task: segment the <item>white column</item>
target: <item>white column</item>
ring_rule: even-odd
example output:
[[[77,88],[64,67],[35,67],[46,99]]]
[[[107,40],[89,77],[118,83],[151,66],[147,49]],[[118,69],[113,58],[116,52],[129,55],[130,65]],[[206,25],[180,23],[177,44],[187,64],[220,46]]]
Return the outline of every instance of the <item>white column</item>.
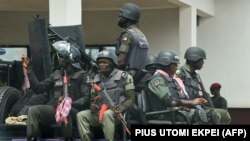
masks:
[[[49,23],[53,26],[59,26],[76,25],[81,25],[82,23],[82,1],[80,0],[49,0]]]
[[[180,45],[180,57],[183,58],[185,52],[188,47],[195,46],[197,45],[197,27],[196,23],[197,19],[197,12],[196,8],[192,7],[180,7],[179,27]],[[183,64],[185,60],[183,59],[181,59],[181,63]]]

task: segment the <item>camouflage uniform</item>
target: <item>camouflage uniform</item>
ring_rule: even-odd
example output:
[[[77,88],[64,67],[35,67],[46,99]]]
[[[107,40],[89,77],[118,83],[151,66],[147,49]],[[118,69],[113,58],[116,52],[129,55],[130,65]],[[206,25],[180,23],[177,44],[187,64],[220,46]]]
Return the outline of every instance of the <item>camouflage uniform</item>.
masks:
[[[184,108],[180,108],[179,112],[180,112],[187,116],[191,124],[199,124],[195,116],[195,109],[192,107],[188,106],[184,106],[181,104],[181,100],[188,100],[188,96],[187,96],[182,92],[181,91],[180,87],[176,81],[172,78],[171,77],[157,74],[153,76],[150,80],[147,85],[147,91],[150,101],[149,99],[150,109],[152,111],[157,111],[166,110],[168,106],[169,107],[172,107],[174,102],[175,103],[174,105],[178,107],[186,107]],[[167,114],[159,116],[159,115],[150,118],[154,119],[163,120],[167,120],[171,121],[172,115],[170,114]],[[176,120],[178,122],[186,122],[186,118],[184,120],[182,116],[177,115]],[[184,110],[184,109],[188,109],[189,110]],[[168,97],[167,99],[165,98]]]
[[[106,141],[114,141],[114,137],[115,125],[120,122],[118,122],[116,117],[112,109],[108,109],[108,110],[104,112],[103,118],[100,122],[98,118],[99,114],[99,109],[94,109],[96,110],[86,110],[82,111],[77,114],[77,123],[80,136],[82,140],[86,141],[90,141],[90,133],[91,135],[90,127],[98,127],[102,123],[102,127]],[[101,76],[105,86],[111,83],[117,85],[110,88],[106,88],[107,92],[110,96],[113,100],[115,104],[119,105],[119,104],[125,107],[125,109],[131,108],[134,103],[135,99],[134,88],[133,79],[131,75],[117,69],[114,69],[110,76],[106,77],[103,75]],[[92,92],[91,96],[92,102],[94,102],[94,98],[101,93]],[[116,101],[116,100],[111,97],[113,97],[117,96],[118,94],[119,98],[124,97],[123,101],[121,102],[120,100]],[[113,94],[109,93],[108,93],[108,89],[114,92]],[[101,86],[102,85],[100,81],[97,81],[97,84]],[[115,81],[111,81],[115,76]],[[121,88],[119,88],[120,83],[121,84]],[[94,81],[98,80],[99,79],[95,79]],[[101,106],[101,103],[98,105]]]
[[[118,46],[117,51],[126,53],[127,55],[128,53],[126,60],[125,68],[120,68],[123,70],[128,70],[131,74],[133,77],[136,72],[136,70],[141,69],[143,69],[146,59],[148,50],[148,45],[149,47],[147,40],[145,36],[135,25],[132,25],[127,28],[127,29],[123,31],[118,39]]]
[[[186,88],[187,93],[190,95],[190,99],[195,99],[193,98],[201,97],[199,96],[203,94],[198,94],[201,93],[199,84],[197,79],[197,75],[200,75],[195,72],[196,71],[192,72],[190,70],[190,66],[187,64],[186,64],[180,68],[177,72],[178,76],[182,79]],[[219,114],[220,116],[220,118],[215,118],[213,119],[217,121],[209,121],[213,124],[230,124],[231,122],[231,117],[228,111],[226,110],[214,108],[214,112],[215,110],[216,114]],[[207,107],[203,107],[205,110],[208,116],[212,116],[207,112],[211,111],[211,108]],[[188,75],[190,76],[187,76]]]

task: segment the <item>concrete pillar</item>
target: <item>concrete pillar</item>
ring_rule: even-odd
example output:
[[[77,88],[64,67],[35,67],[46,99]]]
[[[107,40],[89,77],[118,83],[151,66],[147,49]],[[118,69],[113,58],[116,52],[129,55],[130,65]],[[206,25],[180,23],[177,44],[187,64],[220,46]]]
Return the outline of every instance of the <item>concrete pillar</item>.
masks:
[[[82,0],[49,0],[49,23],[53,26],[60,26],[77,25],[81,25],[82,23]]]
[[[184,54],[187,48],[191,46],[196,46],[197,44],[197,12],[196,8],[192,7],[180,7],[179,25],[179,29],[180,43],[180,58],[183,58],[184,56]],[[183,59],[181,59],[181,62],[182,64],[186,61]]]

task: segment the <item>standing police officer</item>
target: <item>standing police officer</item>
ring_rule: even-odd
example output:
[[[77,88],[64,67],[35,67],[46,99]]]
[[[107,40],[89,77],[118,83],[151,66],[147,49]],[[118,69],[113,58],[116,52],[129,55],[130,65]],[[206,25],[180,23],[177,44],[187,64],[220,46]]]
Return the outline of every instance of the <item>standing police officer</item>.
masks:
[[[183,80],[187,92],[190,96],[190,100],[199,97],[203,97],[209,101],[208,105],[202,107],[196,108],[201,110],[197,113],[201,113],[202,109],[204,109],[205,110],[208,117],[206,118],[211,119],[207,122],[217,123],[224,124],[230,124],[231,120],[231,118],[227,110],[219,109],[214,108],[211,100],[209,95],[203,89],[202,91],[202,87],[205,88],[202,85],[201,79],[199,75],[196,71],[197,70],[201,70],[203,66],[204,62],[204,59],[206,59],[206,55],[205,51],[201,48],[197,47],[190,47],[186,50],[184,58],[186,59],[186,63],[179,69],[177,73],[179,77]],[[221,121],[215,121],[216,119],[213,115],[218,112],[221,117]]]
[[[91,135],[90,127],[98,127],[101,122],[102,128],[106,141],[114,141],[115,126],[118,122],[115,112],[118,113],[123,113],[127,110],[133,106],[135,99],[134,85],[132,76],[126,72],[116,69],[117,63],[117,57],[114,51],[110,50],[103,50],[98,54],[97,59],[97,63],[99,67],[99,72],[101,72],[94,77],[93,83],[99,85],[102,90],[100,91],[94,91],[91,95],[91,109],[82,111],[77,114],[77,121],[78,129],[81,139],[85,141],[90,141],[90,133]],[[113,110],[111,106],[104,112],[100,112],[99,110],[102,109],[103,105],[109,105],[106,100],[104,96],[103,90],[105,90],[112,100],[116,106]],[[100,113],[104,113],[101,119],[100,117]]]
[[[146,59],[148,51],[149,45],[148,41],[147,41],[146,37],[141,30],[136,27],[137,22],[138,23],[140,16],[140,8],[135,4],[130,2],[125,4],[121,7],[118,21],[118,25],[126,30],[122,31],[118,39],[118,44],[116,49],[116,53],[119,54],[118,59],[118,68],[122,70],[125,70],[130,72],[133,77],[134,75],[138,69],[143,69]]]
[[[31,106],[28,111],[27,132],[27,137],[29,141],[36,140],[39,133],[39,128],[45,128],[46,134],[49,134],[47,129],[49,129],[51,125],[56,123],[55,117],[56,113],[56,107],[64,97],[63,96],[64,91],[63,84],[63,80],[64,68],[67,72],[68,84],[68,96],[72,99],[72,103],[69,115],[68,116],[68,124],[62,124],[63,134],[64,132],[65,141],[73,141],[73,130],[72,125],[76,120],[76,113],[81,110],[89,108],[89,97],[90,87],[85,83],[86,79],[85,71],[81,70],[81,67],[79,63],[80,59],[80,52],[77,47],[71,46],[69,50],[62,50],[57,54],[60,58],[61,66],[62,70],[57,70],[52,73],[49,78],[48,78],[40,82],[39,83],[28,62],[24,63],[25,68],[27,69],[31,87],[35,91],[33,92],[39,93],[48,91],[52,90],[53,92],[52,96],[49,101],[46,105],[39,105]],[[70,45],[66,43],[65,45]]]

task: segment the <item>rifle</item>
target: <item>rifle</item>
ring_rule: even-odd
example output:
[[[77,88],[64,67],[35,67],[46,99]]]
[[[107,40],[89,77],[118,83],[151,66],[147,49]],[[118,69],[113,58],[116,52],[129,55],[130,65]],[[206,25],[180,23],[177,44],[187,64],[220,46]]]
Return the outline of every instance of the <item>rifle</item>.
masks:
[[[58,102],[58,106],[57,104],[55,118],[57,123],[59,123],[64,122],[66,126],[68,122],[68,119],[67,118],[71,108],[72,99],[69,97],[68,96],[68,81],[66,71],[64,68],[63,84],[63,97],[62,102],[60,99]]]
[[[130,136],[131,134],[131,133],[128,128],[127,125],[127,124],[122,114],[123,113],[118,113],[114,112],[119,120],[120,120],[126,131]],[[108,94],[107,93],[105,89],[103,90],[102,90],[104,94],[104,98],[106,99],[108,103],[108,107],[112,109],[112,111],[115,107],[115,104]],[[100,91],[101,91],[101,90],[100,86],[96,85],[97,84],[92,84],[92,86],[97,92]],[[104,104],[102,107],[101,110],[102,108],[105,109],[107,105]],[[101,112],[100,113],[101,115]]]
[[[68,97],[68,82],[66,70],[64,69],[63,83],[63,96],[64,98]]]
[[[200,86],[201,92],[202,92],[202,96],[207,100],[208,100],[208,104],[210,104],[208,106],[212,108],[214,108],[214,106],[210,96],[209,93],[207,93],[205,89],[202,81],[199,75],[197,75],[197,79]]]
[[[92,72],[97,72],[98,68],[96,64],[95,60],[90,57],[79,47],[78,48],[81,54],[81,61],[82,63],[80,64],[86,64],[86,69],[89,70],[94,71]],[[69,37],[67,37],[65,38],[60,35],[53,30],[52,28],[48,27],[48,38],[49,40],[52,44],[57,41],[63,40],[69,42],[78,46],[76,42],[76,41]]]

